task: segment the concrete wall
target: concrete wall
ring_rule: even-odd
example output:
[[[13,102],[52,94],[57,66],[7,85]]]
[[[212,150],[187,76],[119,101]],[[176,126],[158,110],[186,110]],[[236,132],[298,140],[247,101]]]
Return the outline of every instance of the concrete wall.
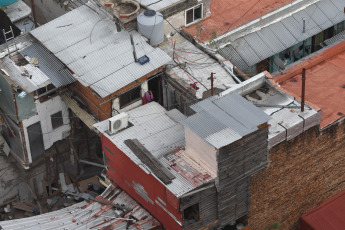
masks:
[[[304,132],[290,141],[285,141],[270,149],[269,167],[257,173],[251,177],[251,203],[249,217],[249,223],[252,229],[263,229],[271,225],[275,222],[279,222],[281,226],[280,229],[297,229],[299,220],[302,214],[343,190],[345,189],[345,157],[344,153],[345,139],[345,125],[344,120],[339,123],[332,126],[320,133],[317,126],[314,127]]]
[[[212,177],[216,177],[218,168],[217,161],[217,150],[212,146],[207,143],[187,128],[185,128],[186,148],[186,155],[187,155],[204,168],[207,172],[211,174]]]
[[[67,105],[63,102],[60,96],[55,97],[50,99],[42,103],[36,100],[36,109],[38,114],[34,116],[22,121],[24,130],[24,134],[26,141],[26,148],[28,152],[29,160],[30,164],[32,161],[30,150],[29,141],[27,130],[27,127],[35,123],[40,121],[43,135],[44,148],[46,150],[52,146],[56,141],[64,139],[68,134],[71,128],[70,123]],[[50,116],[60,111],[62,112],[63,125],[55,129],[52,128],[51,117]]]

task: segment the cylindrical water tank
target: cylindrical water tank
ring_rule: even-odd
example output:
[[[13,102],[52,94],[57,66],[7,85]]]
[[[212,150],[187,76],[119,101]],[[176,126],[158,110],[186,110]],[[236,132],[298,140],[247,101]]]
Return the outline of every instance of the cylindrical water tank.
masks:
[[[150,40],[150,45],[155,46],[163,42],[164,38],[164,32],[163,15],[160,13],[153,10],[147,10],[142,13],[138,15],[137,19],[138,27],[138,31],[144,36]]]

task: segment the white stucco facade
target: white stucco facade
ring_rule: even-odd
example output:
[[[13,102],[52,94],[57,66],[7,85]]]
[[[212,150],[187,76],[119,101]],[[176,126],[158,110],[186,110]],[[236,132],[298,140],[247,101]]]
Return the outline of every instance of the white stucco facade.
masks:
[[[23,124],[26,147],[28,154],[29,158],[29,162],[32,163],[32,159],[30,149],[29,138],[28,134],[27,129],[30,125],[40,122],[43,135],[43,141],[45,150],[49,149],[55,142],[63,139],[67,137],[71,128],[67,105],[63,102],[60,96],[56,96],[42,103],[40,103],[37,99],[36,103],[36,107],[37,115],[31,117],[22,121]],[[62,118],[63,124],[59,127],[53,129],[52,125],[51,116],[56,113],[62,111]]]

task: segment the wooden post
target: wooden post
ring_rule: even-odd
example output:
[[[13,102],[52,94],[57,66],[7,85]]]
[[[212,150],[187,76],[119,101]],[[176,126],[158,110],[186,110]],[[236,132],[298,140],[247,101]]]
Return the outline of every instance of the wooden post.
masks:
[[[51,173],[50,168],[48,164],[49,164],[49,160],[46,156],[45,158],[46,168],[47,180],[49,191],[48,190],[48,195],[49,197],[52,193],[51,182],[51,175],[50,175]]]
[[[213,83],[214,79],[213,74],[215,73],[211,72],[211,96],[215,95],[214,94],[214,90]]]
[[[304,112],[305,98],[305,82],[306,78],[305,74],[306,70],[307,69],[303,68],[302,73],[302,93],[301,108],[301,112]]]
[[[33,17],[35,26],[37,27],[38,25],[36,16],[35,5],[34,0],[31,0],[31,5]]]

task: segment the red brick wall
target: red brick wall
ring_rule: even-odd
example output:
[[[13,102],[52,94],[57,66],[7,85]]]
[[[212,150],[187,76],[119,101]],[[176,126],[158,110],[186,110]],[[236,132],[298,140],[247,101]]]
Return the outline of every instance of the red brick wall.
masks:
[[[269,167],[257,173],[251,177],[251,201],[249,217],[249,223],[252,229],[263,229],[270,226],[275,222],[279,222],[281,226],[280,229],[298,229],[299,219],[303,213],[318,205],[328,198],[333,196],[345,189],[345,125],[343,121],[341,124],[336,124],[327,129],[321,135],[316,127],[312,128],[290,141],[281,143],[271,149],[269,153],[270,161]]]
[[[91,88],[89,87],[85,87],[80,83],[77,81],[75,82],[74,82],[72,87],[70,87],[70,90],[80,96],[89,106],[94,113],[102,120],[103,120],[107,119],[111,117],[111,106],[112,100],[109,98],[112,98],[115,93],[112,94],[104,98],[102,98],[98,97],[95,93],[93,93]],[[84,98],[87,97],[88,99]]]
[[[90,87],[85,87],[80,83],[78,81],[74,82],[70,88],[70,90],[80,96],[90,107],[93,112],[97,115],[98,115],[101,120],[103,120],[107,119],[111,117],[112,109],[112,99],[113,97],[114,99],[117,94],[125,92],[139,85],[148,78],[158,73],[163,71],[163,67],[161,67],[145,75],[136,82],[133,82],[128,85],[120,90],[115,92],[108,96],[104,98],[100,98],[94,93]],[[87,97],[88,99],[84,98]]]

